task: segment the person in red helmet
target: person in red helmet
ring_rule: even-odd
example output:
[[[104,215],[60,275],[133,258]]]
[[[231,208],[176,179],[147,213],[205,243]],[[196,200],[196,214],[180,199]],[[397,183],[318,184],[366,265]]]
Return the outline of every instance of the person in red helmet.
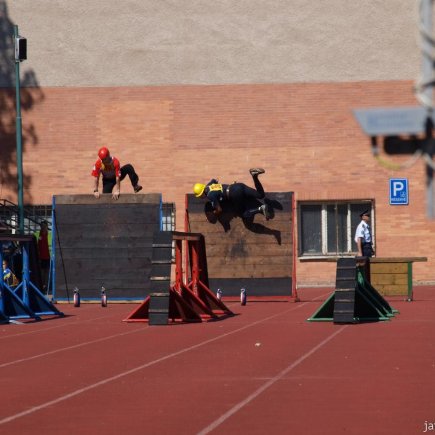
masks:
[[[120,192],[120,183],[128,174],[135,193],[139,192],[143,188],[138,184],[139,178],[131,164],[127,164],[121,167],[119,160],[115,157],[110,155],[108,148],[103,147],[98,150],[98,159],[95,163],[91,174],[94,178],[94,194],[95,198],[100,198],[99,187],[99,183],[100,175],[102,175],[103,189],[103,193],[112,193],[112,198],[116,200],[119,198]]]

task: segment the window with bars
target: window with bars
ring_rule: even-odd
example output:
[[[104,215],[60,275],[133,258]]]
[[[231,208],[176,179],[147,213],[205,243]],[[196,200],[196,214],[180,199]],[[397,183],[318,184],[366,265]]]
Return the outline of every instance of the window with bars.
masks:
[[[25,234],[31,234],[40,229],[40,222],[44,220],[48,221],[49,229],[51,228],[52,214],[52,205],[31,205],[33,206],[26,205],[23,210],[24,214],[23,229]],[[13,234],[17,233],[19,230],[19,209],[17,205],[6,200],[0,200],[0,219],[6,230],[7,231]]]
[[[175,207],[175,203],[163,203],[162,206],[162,231],[174,231],[176,226],[175,223],[175,213],[176,209]]]
[[[364,200],[355,200],[351,201],[319,202],[300,202],[298,205],[298,221],[299,257],[315,257],[345,255],[353,255],[357,253],[357,248],[354,238],[356,228],[361,220],[360,214],[367,209],[373,210],[373,205],[372,201]],[[372,235],[374,235],[373,219],[372,218],[371,227]]]

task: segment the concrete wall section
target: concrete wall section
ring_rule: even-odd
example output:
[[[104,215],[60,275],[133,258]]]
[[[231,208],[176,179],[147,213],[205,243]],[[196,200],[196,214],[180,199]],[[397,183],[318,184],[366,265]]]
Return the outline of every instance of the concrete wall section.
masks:
[[[228,84],[359,81],[364,80],[416,80],[420,67],[417,25],[417,2],[398,0],[393,2],[336,0],[312,2],[304,0],[201,0],[127,0],[122,2],[114,0],[19,0],[0,0],[5,20],[2,32],[8,46],[13,43],[5,33],[12,32],[12,24],[18,24],[20,33],[28,39],[28,60],[22,64],[23,75],[30,71],[34,74],[33,81],[42,86],[136,86],[171,84]],[[3,76],[1,86],[11,85]]]

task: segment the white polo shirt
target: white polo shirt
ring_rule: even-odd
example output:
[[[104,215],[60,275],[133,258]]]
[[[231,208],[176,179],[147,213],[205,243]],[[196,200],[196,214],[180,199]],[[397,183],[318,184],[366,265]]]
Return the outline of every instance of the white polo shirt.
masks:
[[[358,238],[362,238],[362,242],[365,243],[371,243],[372,241],[370,231],[370,227],[363,219],[358,226],[355,233],[355,240],[356,244],[358,242]]]

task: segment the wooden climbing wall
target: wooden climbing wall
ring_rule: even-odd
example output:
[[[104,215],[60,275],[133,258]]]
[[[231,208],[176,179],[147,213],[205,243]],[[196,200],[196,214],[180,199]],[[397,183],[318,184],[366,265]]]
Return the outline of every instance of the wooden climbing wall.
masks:
[[[74,287],[78,287],[82,299],[99,299],[102,285],[106,288],[108,300],[143,300],[150,292],[150,280],[153,234],[161,229],[161,194],[124,194],[115,202],[108,193],[97,199],[90,195],[77,195],[55,196],[53,201],[55,221],[53,228],[55,236],[55,298],[59,300],[71,298]]]
[[[292,287],[293,253],[293,217],[292,206],[293,192],[267,193],[268,203],[273,211],[273,218],[267,221],[262,214],[255,215],[253,220],[242,219],[235,211],[230,203],[224,204],[222,216],[217,220],[207,213],[208,209],[206,200],[188,194],[186,198],[186,231],[203,234],[205,238],[210,288],[215,292],[219,287],[223,292],[224,296],[238,296],[242,287],[247,289],[248,295],[255,296],[290,296]]]

